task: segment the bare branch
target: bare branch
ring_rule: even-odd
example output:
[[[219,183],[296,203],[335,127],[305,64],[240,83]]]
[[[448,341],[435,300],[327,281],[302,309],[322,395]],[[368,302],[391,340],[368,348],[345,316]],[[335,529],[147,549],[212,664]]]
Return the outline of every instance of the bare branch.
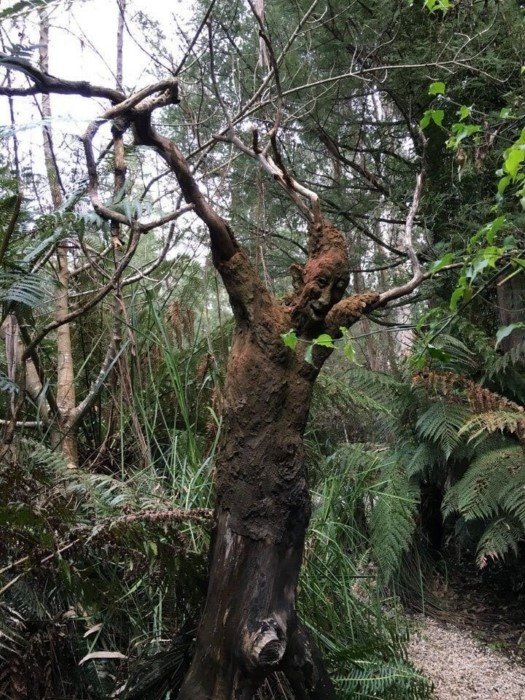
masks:
[[[72,94],[88,98],[96,97],[107,99],[114,103],[122,102],[126,98],[119,90],[93,85],[86,81],[71,81],[58,78],[42,71],[32,65],[29,61],[0,52],[0,66],[12,70],[24,73],[33,81],[34,85],[26,88],[15,88],[0,86],[0,95],[11,96],[25,96],[43,93]]]
[[[404,247],[410,261],[413,275],[410,281],[404,284],[381,293],[379,297],[379,305],[384,305],[389,301],[400,297],[410,293],[425,279],[421,266],[414,248],[413,233],[414,220],[418,210],[423,189],[426,171],[424,165],[417,177],[417,178],[411,206],[406,221],[404,235]]]

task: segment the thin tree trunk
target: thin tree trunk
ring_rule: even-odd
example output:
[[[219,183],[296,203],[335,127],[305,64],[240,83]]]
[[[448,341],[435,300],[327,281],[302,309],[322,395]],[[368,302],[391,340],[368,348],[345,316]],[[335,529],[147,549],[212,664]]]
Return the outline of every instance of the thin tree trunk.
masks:
[[[497,293],[499,317],[500,324],[503,326],[514,324],[522,323],[525,317],[525,277],[522,273],[514,276],[506,281],[502,280],[497,287]],[[512,330],[512,333],[502,340],[500,346],[503,351],[507,352],[525,341],[525,327],[519,326]]]
[[[57,328],[57,405],[59,410],[58,427],[53,439],[67,460],[68,467],[75,468],[78,464],[77,443],[75,433],[71,427],[76,405],[75,384],[70,324],[66,323]],[[62,206],[63,200],[58,170],[53,150],[51,120],[52,113],[49,94],[43,94],[41,100],[42,117],[46,120],[43,128],[44,154],[46,169],[54,208],[58,209]],[[56,255],[58,288],[55,298],[55,318],[59,322],[69,314],[69,269],[67,240],[58,243]],[[39,61],[41,70],[48,72],[49,68],[49,19],[46,11],[40,11],[40,52]]]

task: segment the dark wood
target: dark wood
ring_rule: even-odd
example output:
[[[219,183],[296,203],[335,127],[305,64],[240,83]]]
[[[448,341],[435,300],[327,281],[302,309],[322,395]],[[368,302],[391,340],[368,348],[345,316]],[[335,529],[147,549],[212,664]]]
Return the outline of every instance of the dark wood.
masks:
[[[197,648],[190,671],[180,692],[179,700],[251,698],[265,677],[274,670],[284,670],[298,698],[335,698],[335,692],[316,649],[296,617],[296,592],[310,510],[303,440],[315,379],[330,350],[316,347],[312,364],[305,360],[306,344],[300,341],[294,351],[284,345],[281,335],[294,326],[302,339],[311,339],[327,328],[328,312],[337,321],[355,322],[369,299],[353,298],[341,301],[345,285],[346,254],[321,244],[302,272],[296,294],[286,303],[278,302],[265,288],[242,250],[219,266],[237,320],[228,364],[223,419],[216,463],[217,496],[208,595],[197,638]],[[311,302],[321,312],[308,313]],[[322,290],[315,285],[320,277]]]

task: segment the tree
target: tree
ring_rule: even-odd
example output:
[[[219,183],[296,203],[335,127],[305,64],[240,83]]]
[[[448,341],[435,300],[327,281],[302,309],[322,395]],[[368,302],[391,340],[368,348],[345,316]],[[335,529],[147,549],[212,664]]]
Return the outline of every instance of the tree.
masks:
[[[2,87],[0,94],[19,96],[52,92],[108,99],[112,106],[87,129],[84,139],[90,198],[97,215],[130,229],[129,250],[134,250],[143,231],[135,218],[103,203],[99,190],[99,176],[92,142],[102,122],[113,121],[115,142],[131,130],[136,144],[156,151],[176,177],[182,196],[207,228],[213,262],[228,293],[236,324],[228,365],[221,432],[216,463],[216,499],[207,600],[200,623],[195,656],[180,698],[250,698],[270,671],[283,670],[298,697],[329,698],[335,693],[312,640],[296,614],[296,590],[310,508],[302,440],[310,406],[313,385],[337,338],[364,315],[414,291],[427,276],[415,251],[413,230],[424,183],[425,163],[421,169],[406,218],[400,256],[411,263],[412,278],[384,292],[360,292],[344,299],[350,273],[345,237],[322,213],[317,193],[298,182],[285,164],[278,145],[284,97],[279,85],[279,65],[265,31],[260,7],[253,13],[266,47],[271,69],[256,91],[259,95],[272,78],[275,82],[278,106],[272,124],[263,137],[254,129],[250,147],[235,131],[236,122],[221,99],[213,64],[213,36],[210,29],[210,73],[216,97],[228,126],[211,141],[211,147],[225,140],[255,161],[296,205],[308,226],[307,262],[292,267],[293,293],[281,301],[268,290],[227,221],[204,193],[188,161],[175,141],[160,133],[152,123],[155,110],[179,105],[178,74],[128,96],[121,90],[59,79],[21,59],[3,56],[3,67],[23,72],[31,80],[31,87]],[[369,170],[359,166],[358,173],[377,189],[384,189]],[[412,126],[414,139],[424,157],[425,138]],[[212,4],[195,36],[195,41],[211,15]],[[329,146],[339,159],[340,149],[329,139]],[[41,333],[29,343],[34,347],[45,336]],[[70,320],[70,316],[53,323],[53,329]],[[111,287],[119,281],[113,276]]]

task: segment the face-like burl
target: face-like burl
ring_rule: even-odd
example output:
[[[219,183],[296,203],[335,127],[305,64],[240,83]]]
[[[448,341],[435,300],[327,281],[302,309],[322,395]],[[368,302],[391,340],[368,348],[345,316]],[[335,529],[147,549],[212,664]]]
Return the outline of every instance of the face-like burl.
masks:
[[[327,314],[334,305],[342,299],[349,281],[348,260],[346,252],[339,248],[329,248],[309,260],[303,269],[294,264],[291,269],[295,292],[293,303],[293,315],[297,320],[301,330],[315,330],[322,325]]]

